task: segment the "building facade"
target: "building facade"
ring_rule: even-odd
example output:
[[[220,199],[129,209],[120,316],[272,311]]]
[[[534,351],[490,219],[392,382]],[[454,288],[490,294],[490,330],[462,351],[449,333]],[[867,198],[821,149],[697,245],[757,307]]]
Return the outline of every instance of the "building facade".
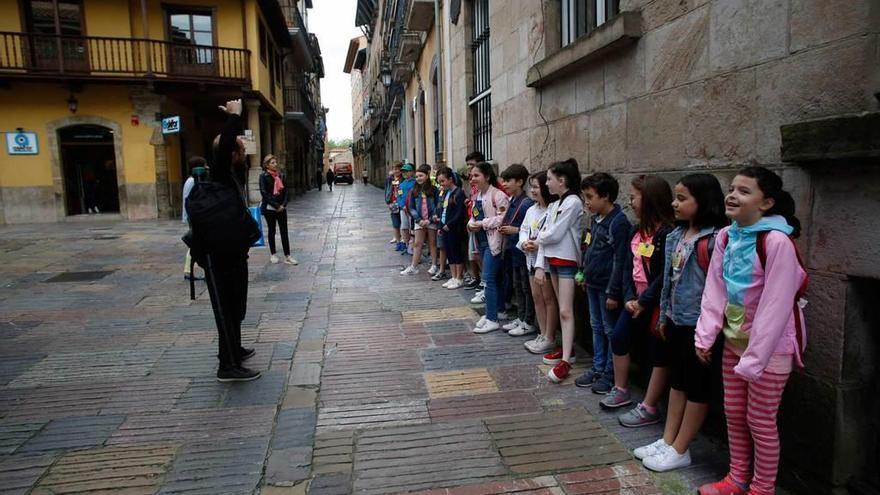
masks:
[[[9,144],[0,159],[0,223],[52,222],[91,212],[116,213],[127,219],[173,217],[180,213],[182,184],[188,174],[185,162],[196,154],[211,160],[211,145],[225,118],[217,106],[230,99],[244,98],[251,167],[249,194],[254,201],[260,160],[264,154],[273,153],[290,163],[285,137],[285,119],[288,107],[286,78],[295,71],[314,73],[316,42],[296,35],[295,30],[306,31],[302,18],[286,21],[297,9],[296,5],[282,5],[276,0],[181,0],[172,4],[154,0],[11,0],[4,2],[5,15],[0,23],[0,105],[4,106],[0,126]],[[310,131],[302,128],[297,135],[301,138]],[[23,147],[14,147],[15,142],[29,143]]]
[[[369,168],[367,164],[367,155],[364,148],[364,134],[365,112],[367,97],[363,74],[367,55],[367,42],[366,35],[351,39],[344,66],[343,71],[350,75],[352,118],[352,148],[354,173],[359,179],[365,169],[369,172]]]
[[[880,412],[876,395],[880,386],[880,340],[872,330],[880,324],[880,315],[865,302],[880,289],[880,268],[870,261],[875,250],[871,214],[880,204],[880,141],[877,137],[878,93],[880,89],[880,6],[872,0],[690,0],[359,0],[355,18],[368,40],[362,84],[366,102],[363,146],[374,180],[383,177],[394,161],[462,166],[467,152],[479,150],[500,169],[517,162],[537,171],[558,160],[575,157],[584,173],[611,171],[626,185],[635,174],[656,173],[671,181],[691,171],[712,171],[726,184],[738,168],[756,163],[778,171],[794,194],[805,231],[799,243],[812,279],[807,315],[809,335],[805,374],[792,377],[781,413],[784,465],[782,482],[796,493],[841,493],[878,483]]]

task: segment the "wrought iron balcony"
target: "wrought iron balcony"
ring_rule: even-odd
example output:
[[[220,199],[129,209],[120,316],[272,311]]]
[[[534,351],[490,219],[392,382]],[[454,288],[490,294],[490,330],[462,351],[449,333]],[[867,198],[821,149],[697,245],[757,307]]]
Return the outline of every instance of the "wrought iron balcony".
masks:
[[[285,118],[295,122],[301,126],[309,133],[315,133],[315,127],[316,115],[310,93],[300,86],[295,85],[293,86],[288,86],[284,88],[284,100]]]
[[[315,51],[315,47],[312,43],[304,21],[300,12],[293,0],[287,0],[291,3],[282,3],[281,8],[284,14],[290,35],[293,40],[293,52],[297,63],[304,71],[313,72],[316,68],[316,60],[321,54]],[[323,72],[323,65],[321,69]]]
[[[28,33],[0,32],[0,78],[12,77],[23,78],[51,78],[66,77],[80,79],[140,79],[153,76],[157,79],[182,80],[209,83],[246,85],[250,83],[250,54],[248,50],[241,49],[144,39],[104,37],[54,35]]]

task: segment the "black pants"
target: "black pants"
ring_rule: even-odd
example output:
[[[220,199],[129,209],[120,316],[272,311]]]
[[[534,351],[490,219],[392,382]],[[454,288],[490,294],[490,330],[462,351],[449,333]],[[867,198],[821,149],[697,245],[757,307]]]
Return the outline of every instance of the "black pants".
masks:
[[[270,253],[274,255],[276,252],[275,235],[277,222],[280,233],[283,251],[285,256],[290,256],[290,251],[289,240],[287,228],[287,210],[277,211],[267,209],[262,212],[267,222],[268,230],[267,234]]]
[[[212,262],[205,271],[207,284],[218,331],[219,350],[218,355],[220,369],[226,370],[241,365],[241,324],[246,314],[248,275],[247,254],[236,256],[212,257]]]
[[[518,316],[521,321],[533,326],[535,325],[535,311],[530,286],[528,269],[525,265],[512,267],[513,293],[514,299],[517,305]]]
[[[329,191],[333,192],[332,191],[333,187],[333,183],[335,183],[331,180],[327,182],[328,187]]]

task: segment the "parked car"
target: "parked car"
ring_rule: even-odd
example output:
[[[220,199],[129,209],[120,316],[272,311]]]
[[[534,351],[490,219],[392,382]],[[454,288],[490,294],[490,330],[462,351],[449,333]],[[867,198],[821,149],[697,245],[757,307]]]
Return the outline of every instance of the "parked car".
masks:
[[[354,181],[352,163],[340,162],[334,165],[335,181],[334,179],[334,184],[345,183],[352,185]]]

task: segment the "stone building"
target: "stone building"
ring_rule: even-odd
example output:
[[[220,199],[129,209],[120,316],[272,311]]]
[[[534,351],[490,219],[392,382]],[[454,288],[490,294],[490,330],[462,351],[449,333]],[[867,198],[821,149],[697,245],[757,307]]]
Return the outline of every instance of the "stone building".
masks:
[[[351,40],[344,65],[343,72],[350,74],[352,114],[352,146],[354,175],[358,178],[362,177],[362,171],[369,168],[366,161],[367,156],[364,147],[365,100],[367,99],[363,77],[363,72],[366,60],[367,42],[366,36],[360,36]],[[377,184],[382,182],[382,177],[370,178],[378,181]]]
[[[2,3],[5,12],[0,23],[0,126],[6,135],[7,146],[0,156],[0,224],[62,221],[88,212],[129,219],[176,217],[180,214],[182,184],[188,175],[187,160],[196,154],[211,159],[211,143],[225,119],[216,106],[232,98],[244,98],[246,126],[251,135],[250,198],[258,201],[257,180],[262,154],[275,153],[288,167],[288,175],[295,179],[301,166],[295,158],[303,152],[315,130],[316,115],[308,110],[323,72],[317,40],[307,30],[301,11],[311,6],[311,0],[182,0],[168,3],[157,0],[9,0]],[[300,122],[300,128],[285,123]]]
[[[671,180],[693,171],[712,171],[725,183],[743,165],[758,164],[778,170],[795,196],[806,231],[799,242],[812,278],[807,311],[810,344],[806,356],[806,373],[792,377],[781,414],[784,466],[782,483],[796,493],[868,493],[864,487],[878,484],[880,413],[878,365],[880,315],[869,302],[880,290],[880,269],[877,265],[871,213],[880,207],[880,149],[877,94],[880,88],[880,3],[870,0],[445,0],[359,0],[356,21],[368,38],[364,83],[368,105],[364,147],[378,176],[397,159],[461,167],[468,151],[479,150],[500,168],[519,162],[536,171],[560,159],[576,157],[583,173],[606,171],[616,174],[625,185],[634,174],[655,173]]]

